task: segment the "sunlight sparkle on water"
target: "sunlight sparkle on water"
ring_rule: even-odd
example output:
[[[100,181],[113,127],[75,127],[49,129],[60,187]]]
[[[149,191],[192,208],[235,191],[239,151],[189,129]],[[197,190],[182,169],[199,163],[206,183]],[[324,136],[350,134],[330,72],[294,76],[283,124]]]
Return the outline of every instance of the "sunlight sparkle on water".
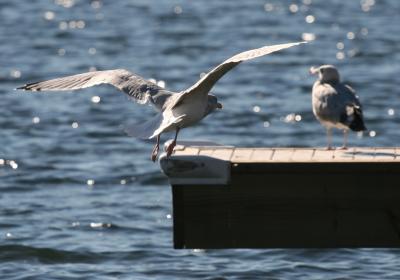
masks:
[[[33,117],[32,122],[32,123],[36,124],[40,123],[40,118],[36,116],[37,117]]]
[[[393,108],[389,108],[387,112],[387,113],[389,116],[393,116],[395,114],[395,110]]]
[[[102,4],[100,1],[95,1],[97,0],[91,2],[91,6],[93,9],[97,9],[101,8]]]
[[[369,12],[371,8],[371,7],[375,5],[375,0],[361,0],[360,3],[362,11],[367,12]]]
[[[372,131],[369,132],[369,136],[371,137],[375,137],[376,136],[376,132],[372,130]]]
[[[261,109],[259,105],[258,107],[257,105],[253,107],[253,112],[258,113],[262,110]]]
[[[313,33],[302,33],[302,40],[307,41],[314,41],[316,39],[316,35]]]
[[[336,53],[336,58],[339,60],[343,60],[345,57],[345,53],[341,51],[340,51]]]
[[[95,183],[96,182],[92,179],[88,179],[86,183],[87,183],[88,186],[93,186]]]
[[[44,18],[45,19],[49,21],[53,20],[55,17],[55,13],[51,11],[46,11],[43,16]]]
[[[62,6],[65,8],[71,8],[74,4],[74,0],[55,0],[55,4]]]
[[[76,221],[78,222],[72,222],[71,225],[72,227],[76,227],[80,226],[80,222]]]
[[[344,43],[342,42],[338,42],[336,45],[337,49],[342,50],[344,49]]]
[[[93,96],[92,98],[91,96],[91,101],[92,103],[96,103],[96,104],[100,102],[101,100],[100,96]]]
[[[12,169],[17,169],[18,168],[18,164],[13,160],[10,160],[8,164],[9,164]]]
[[[282,120],[287,123],[289,123],[300,122],[302,118],[301,115],[293,113],[286,115]]]
[[[315,21],[315,17],[312,15],[307,15],[305,19],[306,22],[311,24],[312,23],[316,22]]]
[[[347,39],[352,40],[355,38],[355,33],[353,32],[348,32],[346,35]]]
[[[111,226],[111,224],[109,223],[100,223],[102,222],[97,223],[95,222],[91,222],[90,225],[91,228],[110,228]]]
[[[69,21],[68,26],[71,29],[77,29],[75,28],[81,29],[85,28],[85,24],[86,25],[84,21],[82,20],[76,20],[78,21],[73,20],[71,21]]]
[[[177,14],[181,14],[183,11],[182,7],[178,5],[174,7],[174,13]]]
[[[62,30],[66,30],[68,27],[68,23],[64,21],[61,21],[59,24],[59,29]]]
[[[298,12],[299,8],[298,5],[294,4],[290,4],[289,8],[290,12],[294,13]]]
[[[72,122],[71,126],[73,127],[71,128],[78,128],[79,126],[78,122]]]
[[[4,165],[5,164],[5,160],[4,159],[0,159],[0,165]]]
[[[10,76],[14,78],[20,78],[21,76],[21,71],[17,69],[14,69],[10,71]]]

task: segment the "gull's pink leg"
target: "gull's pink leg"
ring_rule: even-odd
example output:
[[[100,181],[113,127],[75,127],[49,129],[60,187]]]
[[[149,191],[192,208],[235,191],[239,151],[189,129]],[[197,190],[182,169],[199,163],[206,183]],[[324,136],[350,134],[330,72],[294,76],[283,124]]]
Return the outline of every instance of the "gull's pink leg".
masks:
[[[329,150],[333,150],[334,148],[332,146],[332,131],[330,127],[328,127],[327,130],[327,148],[325,149]]]
[[[167,157],[168,157],[172,154],[173,150],[176,145],[177,137],[180,129],[179,126],[176,130],[175,138],[174,139],[172,143],[168,146],[167,151]]]
[[[348,130],[344,129],[346,130],[343,130],[343,146],[339,149],[346,150],[347,150],[347,144],[348,134]]]
[[[158,154],[159,149],[160,135],[161,134],[157,135],[157,141],[153,149],[151,156],[151,160],[154,162],[155,162]]]

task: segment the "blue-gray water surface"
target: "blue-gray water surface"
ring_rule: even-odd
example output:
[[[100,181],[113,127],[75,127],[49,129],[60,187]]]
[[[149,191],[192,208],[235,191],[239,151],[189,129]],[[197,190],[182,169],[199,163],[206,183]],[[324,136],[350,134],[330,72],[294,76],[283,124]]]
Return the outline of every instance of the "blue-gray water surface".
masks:
[[[174,91],[183,90],[196,82],[199,76],[235,53],[269,44],[306,40],[310,43],[242,64],[223,77],[211,91],[224,103],[224,110],[211,115],[196,126],[182,130],[181,139],[203,139],[236,146],[285,146],[322,147],[326,144],[325,131],[313,117],[310,105],[310,90],[315,77],[309,76],[308,70],[311,65],[336,64],[344,80],[356,89],[364,106],[367,131],[363,136],[352,133],[348,143],[353,146],[397,146],[400,135],[400,74],[400,0],[327,1],[319,0],[288,1],[232,1],[134,0],[126,1],[70,0],[12,1],[0,0],[0,279],[338,279],[400,279],[400,251],[391,249],[269,250],[172,250],[171,192],[167,179],[149,158],[153,143],[137,140],[124,134],[123,126],[132,122],[141,122],[154,114],[152,108],[135,104],[112,87],[97,87],[75,92],[45,94],[17,92],[14,88],[27,82],[41,80],[97,69],[126,68],[148,79],[152,78]],[[341,145],[341,134],[336,131],[335,144]],[[173,135],[164,135],[164,141]]]

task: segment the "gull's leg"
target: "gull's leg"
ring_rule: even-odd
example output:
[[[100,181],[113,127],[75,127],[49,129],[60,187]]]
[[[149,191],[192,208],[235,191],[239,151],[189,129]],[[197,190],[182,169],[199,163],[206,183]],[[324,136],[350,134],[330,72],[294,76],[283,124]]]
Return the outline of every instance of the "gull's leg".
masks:
[[[343,145],[340,149],[346,150],[347,148],[348,132],[348,130],[346,129],[344,130],[343,131]]]
[[[153,149],[151,156],[151,160],[154,162],[155,162],[158,154],[159,148],[160,139],[160,135],[161,134],[157,135],[157,141]]]
[[[173,150],[176,145],[177,137],[180,129],[179,126],[176,130],[175,138],[174,139],[172,143],[168,146],[167,151],[167,157],[168,157],[172,154]]]
[[[331,150],[333,149],[332,144],[332,129],[329,127],[327,127],[327,150]]]

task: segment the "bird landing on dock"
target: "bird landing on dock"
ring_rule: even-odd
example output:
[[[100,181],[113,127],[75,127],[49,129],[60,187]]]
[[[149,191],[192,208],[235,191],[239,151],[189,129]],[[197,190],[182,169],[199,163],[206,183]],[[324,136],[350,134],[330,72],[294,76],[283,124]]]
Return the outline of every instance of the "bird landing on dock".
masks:
[[[173,141],[169,146],[167,150],[167,156],[170,156],[175,146],[180,129],[193,125],[215,110],[222,108],[222,104],[217,101],[217,97],[208,93],[220,78],[236,66],[242,62],[266,55],[301,44],[306,42],[296,42],[262,47],[239,53],[226,60],[214,68],[189,88],[180,92],[174,92],[166,90],[151,82],[135,74],[123,69],[89,72],[55,79],[41,82],[30,83],[17,88],[29,91],[64,91],[81,89],[102,84],[109,84],[114,86],[129,96],[138,103],[143,104],[149,103],[159,112],[152,118],[144,123],[131,125],[127,130],[128,134],[135,137],[145,139],[157,139],[150,158],[155,161],[159,152],[160,138],[162,133],[170,131],[175,131],[175,136]]]

